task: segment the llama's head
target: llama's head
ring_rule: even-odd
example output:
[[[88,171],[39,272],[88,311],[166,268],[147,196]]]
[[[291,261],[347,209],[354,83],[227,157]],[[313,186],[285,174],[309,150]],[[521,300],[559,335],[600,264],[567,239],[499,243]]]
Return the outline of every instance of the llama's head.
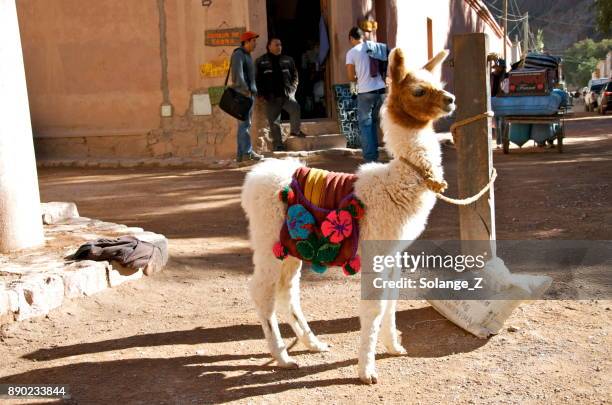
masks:
[[[405,127],[414,128],[424,127],[437,119],[453,112],[455,108],[455,96],[443,89],[443,84],[431,73],[448,57],[448,51],[441,51],[425,64],[422,69],[411,71],[405,66],[404,55],[400,48],[395,48],[389,58],[389,69],[391,80],[391,87],[387,102],[387,109],[392,115],[396,123]]]

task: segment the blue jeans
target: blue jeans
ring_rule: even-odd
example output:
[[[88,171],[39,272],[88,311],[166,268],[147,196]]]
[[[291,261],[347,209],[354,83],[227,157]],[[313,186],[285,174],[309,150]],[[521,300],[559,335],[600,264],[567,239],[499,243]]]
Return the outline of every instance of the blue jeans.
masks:
[[[249,111],[248,118],[244,121],[238,121],[237,136],[237,157],[240,157],[244,155],[252,152],[252,147],[250,133],[250,129],[252,121],[252,116],[254,107],[254,103]]]
[[[358,123],[360,131],[360,136],[364,160],[367,162],[374,162],[378,160],[378,138],[379,114],[384,98],[384,94],[370,93],[362,93],[357,96],[358,106]]]

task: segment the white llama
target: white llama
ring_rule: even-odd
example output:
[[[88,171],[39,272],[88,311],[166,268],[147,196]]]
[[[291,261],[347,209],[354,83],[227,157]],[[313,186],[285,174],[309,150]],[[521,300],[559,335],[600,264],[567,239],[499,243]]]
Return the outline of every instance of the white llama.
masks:
[[[353,192],[365,205],[365,215],[360,221],[360,240],[415,240],[425,228],[429,214],[437,199],[433,190],[443,188],[440,146],[432,127],[433,121],[452,112],[455,108],[453,95],[443,90],[442,85],[431,72],[449,55],[445,50],[432,58],[420,71],[406,69],[402,49],[395,49],[390,56],[390,91],[381,110],[381,121],[386,147],[393,159],[387,164],[374,163],[364,164],[359,168]],[[274,256],[273,249],[285,220],[286,206],[279,198],[279,191],[291,183],[292,175],[303,164],[296,160],[284,160],[268,159],[257,165],[248,173],[242,190],[241,201],[250,223],[250,238],[253,251],[254,274],[250,282],[250,291],[272,355],[280,367],[294,368],[298,365],[289,355],[280,334],[275,310],[284,315],[300,342],[313,351],[327,351],[329,346],[319,340],[310,329],[300,306],[299,287],[301,260],[289,256],[281,261]],[[361,339],[358,360],[359,378],[367,384],[376,383],[375,350],[379,329],[383,343],[388,353],[401,356],[406,353],[400,342],[395,323],[396,302],[392,300],[361,300],[359,310],[361,325]]]

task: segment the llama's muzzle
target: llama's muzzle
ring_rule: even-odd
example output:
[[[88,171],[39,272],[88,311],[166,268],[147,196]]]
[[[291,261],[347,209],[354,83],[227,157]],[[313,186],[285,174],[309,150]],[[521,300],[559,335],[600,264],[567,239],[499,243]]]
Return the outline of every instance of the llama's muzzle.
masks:
[[[447,112],[451,113],[450,112],[454,111],[455,107],[455,97],[452,93],[444,92],[442,100],[444,104],[444,108],[443,109]]]

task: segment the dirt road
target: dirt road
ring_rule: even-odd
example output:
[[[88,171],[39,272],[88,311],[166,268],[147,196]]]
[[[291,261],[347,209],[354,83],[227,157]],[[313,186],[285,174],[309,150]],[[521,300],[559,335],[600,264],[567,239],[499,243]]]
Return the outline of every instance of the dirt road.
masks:
[[[261,365],[269,359],[263,335],[247,295],[246,283],[252,268],[245,221],[239,205],[239,190],[246,170],[142,169],[113,170],[89,169],[43,169],[39,174],[43,201],[76,201],[81,215],[140,227],[164,234],[169,238],[171,260],[163,273],[86,298],[73,300],[45,318],[3,326],[0,336],[0,383],[70,383],[75,404],[252,402],[259,403],[542,403],[610,403],[612,335],[610,301],[550,301],[525,304],[509,320],[511,328],[488,340],[477,339],[445,320],[424,302],[399,302],[398,324],[408,355],[400,358],[378,355],[379,385],[363,386],[356,377],[356,357],[359,323],[356,313],[360,279],[344,277],[340,271],[331,271],[322,277],[305,270],[302,285],[303,308],[316,334],[333,347],[330,353],[312,354],[297,346],[293,353],[301,368],[291,371]],[[494,159],[499,175],[495,190],[498,239],[612,239],[612,117],[581,116],[567,122],[566,152],[560,155],[553,149],[522,148],[505,155],[496,150]],[[424,237],[435,239],[458,238],[457,208],[437,203]],[[448,181],[455,179],[455,150],[444,148],[444,163]],[[348,159],[342,162],[325,162],[322,167],[337,170],[353,170],[359,162]],[[282,329],[287,341],[292,337],[287,327]],[[453,183],[449,195],[457,195]]]

